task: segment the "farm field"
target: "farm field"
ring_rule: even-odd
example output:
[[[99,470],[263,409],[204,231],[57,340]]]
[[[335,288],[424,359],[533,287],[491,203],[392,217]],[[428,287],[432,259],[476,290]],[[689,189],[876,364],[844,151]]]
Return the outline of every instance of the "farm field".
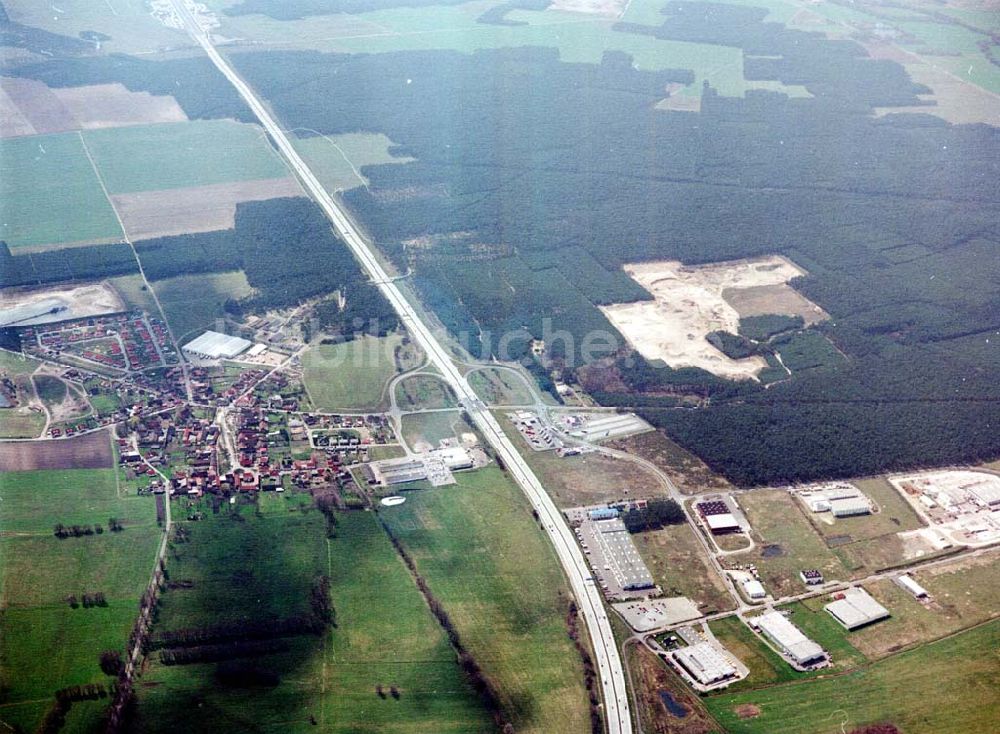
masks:
[[[152,282],[152,287],[156,293],[175,338],[182,344],[194,337],[201,330],[213,328],[215,320],[225,316],[224,305],[227,299],[240,299],[250,295],[254,292],[242,270],[230,272],[180,276]]]
[[[87,0],[62,0],[57,8],[27,0],[6,0],[4,6],[12,21],[26,25],[41,28],[52,33],[78,38],[83,31],[97,31],[110,37],[100,43],[104,53],[141,53],[191,45],[191,41],[183,33],[165,26],[151,16],[147,3],[142,0],[110,0],[106,2],[94,3]]]
[[[156,525],[152,497],[118,496],[114,469],[0,472],[0,520],[5,534],[0,539],[0,609],[0,662],[2,689],[0,696],[0,723],[33,731],[54,701],[54,691],[68,686],[89,683],[109,684],[113,681],[102,673],[97,660],[103,650],[123,650],[136,614],[137,601],[147,582],[160,532]],[[53,534],[54,523],[100,525],[102,533],[58,539]],[[103,705],[74,706],[72,718],[82,730],[95,725]],[[85,608],[76,601],[96,592],[104,594],[106,604]],[[112,533],[107,526],[110,516],[123,520],[124,530]],[[68,603],[67,597],[75,596],[76,609]]]
[[[869,723],[890,722],[909,734],[960,734],[990,730],[1000,710],[1000,662],[995,655],[983,653],[1000,645],[1000,622],[994,621],[977,628],[883,660],[844,675],[706,698],[706,707],[731,734],[795,734],[806,731],[816,734],[834,734],[843,731],[842,723],[854,727]]]
[[[533,402],[532,392],[523,379],[510,370],[491,368],[482,368],[471,372],[468,377],[469,384],[475,392],[486,404],[494,406],[528,405]]]
[[[416,563],[417,570],[446,609],[463,642],[501,692],[500,697],[516,731],[577,734],[589,728],[589,715],[581,662],[568,637],[566,624],[567,590],[555,554],[534,522],[527,501],[499,469],[492,468],[456,475],[457,485],[408,493],[406,504],[380,510],[380,515]]]
[[[359,186],[367,186],[369,182],[362,170],[366,166],[409,163],[415,159],[405,156],[396,156],[391,153],[392,141],[382,134],[364,133],[349,133],[331,136],[322,135],[306,136],[300,132],[302,136],[291,138],[295,149],[309,165],[325,189],[331,193],[350,189]]]
[[[405,411],[411,410],[453,408],[457,407],[457,400],[451,388],[441,378],[425,374],[415,374],[399,381],[395,387],[395,397],[398,407]]]
[[[0,238],[15,252],[19,249],[62,244],[109,242],[119,241],[123,235],[112,208],[102,190],[100,182],[88,158],[80,135],[75,132],[0,140],[0,157],[4,162],[5,175],[0,180],[0,198],[4,203],[3,220],[0,224]]]
[[[704,614],[733,609],[734,603],[723,582],[705,556],[705,552],[694,533],[698,532],[685,523],[681,525],[667,526],[659,530],[638,533],[631,536],[638,550],[653,576],[655,582],[669,596],[683,595],[693,600]]]
[[[366,335],[340,344],[314,346],[303,354],[302,358],[304,386],[315,409],[322,411],[351,410],[371,410],[387,406],[386,385],[397,372],[396,350],[402,345],[402,337],[398,335],[378,338]]]
[[[557,456],[554,451],[537,452],[529,449],[523,439],[502,411],[494,411],[501,426],[542,482],[546,490],[560,508],[565,508],[600,503],[615,500],[665,496],[665,490],[656,476],[641,466],[630,461],[593,453],[564,457]]]
[[[188,122],[158,124],[85,131],[82,135],[110,194],[115,195],[135,192],[201,186],[250,180],[283,178],[288,176],[288,170],[267,142],[260,127],[228,120],[196,120]]]
[[[718,45],[659,40],[649,36],[614,30],[616,19],[555,11],[513,10],[506,15],[511,24],[484,24],[476,20],[487,10],[502,3],[477,1],[458,5],[393,8],[344,16],[321,15],[290,21],[278,21],[264,15],[222,16],[223,33],[287,47],[345,53],[382,53],[403,51],[444,50],[472,53],[480,49],[531,46],[556,48],[564,62],[598,64],[606,51],[621,51],[632,55],[639,69],[693,69],[695,77],[688,93],[699,95],[705,79],[723,94],[741,97],[747,88],[743,75],[742,53],[736,48]]]
[[[279,618],[308,611],[310,585],[320,573],[328,576],[337,625],[320,636],[304,635],[285,638],[287,650],[251,657],[247,665],[278,678],[276,684],[261,688],[219,682],[216,664],[168,666],[156,661],[147,677],[156,684],[144,689],[139,701],[141,731],[177,731],[176,727],[202,728],[209,725],[216,731],[242,731],[248,711],[253,711],[256,725],[280,726],[283,731],[307,731],[318,725],[325,731],[352,732],[371,727],[402,732],[488,732],[487,718],[456,663],[454,653],[373,514],[362,512],[339,514],[335,533],[328,539],[324,517],[314,509],[298,510],[297,497],[269,496],[258,512],[248,505],[186,525],[189,541],[173,543],[177,553],[171,572],[193,582],[193,588],[170,590],[164,596],[162,630],[219,623],[238,624],[248,619]],[[177,706],[178,694],[204,697],[202,710]],[[399,687],[399,699],[387,696],[391,685]],[[375,693],[378,684],[386,686],[384,699]]]
[[[746,515],[759,542],[752,554],[734,556],[737,563],[752,560],[757,564],[763,585],[775,598],[802,592],[805,588],[798,575],[802,569],[819,569],[826,579],[846,579],[848,574],[838,558],[826,545],[803,514],[796,499],[783,490],[758,490],[740,495],[739,503]]]

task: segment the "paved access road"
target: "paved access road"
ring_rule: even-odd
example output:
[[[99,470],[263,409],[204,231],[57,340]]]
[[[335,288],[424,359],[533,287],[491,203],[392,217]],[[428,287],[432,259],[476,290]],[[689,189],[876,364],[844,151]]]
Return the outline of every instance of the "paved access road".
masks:
[[[476,426],[502,460],[508,472],[522,489],[535,509],[555,548],[587,626],[602,687],[606,722],[610,734],[630,734],[633,730],[622,662],[604,606],[600,590],[591,579],[591,573],[570,529],[537,478],[503,431],[499,423],[475,394],[450,354],[406,299],[339,204],[328,194],[252,89],[236,73],[225,58],[216,50],[209,36],[200,28],[183,0],[171,0],[172,5],[183,20],[187,29],[219,70],[237,90],[254,113],[305,187],[322,208],[340,235],[395,309],[402,322],[451,386]]]

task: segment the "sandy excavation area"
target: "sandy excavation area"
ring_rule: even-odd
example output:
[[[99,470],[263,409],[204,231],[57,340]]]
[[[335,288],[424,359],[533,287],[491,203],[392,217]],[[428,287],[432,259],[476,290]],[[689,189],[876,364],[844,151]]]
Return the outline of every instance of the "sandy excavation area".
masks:
[[[125,307],[119,295],[110,284],[105,282],[72,288],[46,288],[35,290],[10,289],[0,294],[0,326],[12,325],[23,326],[61,321],[123,311]]]
[[[810,312],[814,318],[806,318],[807,323],[814,322],[826,314],[787,285],[788,281],[806,273],[788,259],[778,256],[768,256],[749,260],[730,261],[700,266],[686,266],[678,261],[663,261],[624,265],[625,272],[655,297],[653,301],[609,305],[600,307],[611,322],[646,359],[662,361],[672,368],[697,367],[727,379],[754,379],[767,364],[763,358],[731,359],[711,345],[705,337],[712,332],[722,330],[737,334],[741,315],[754,315],[740,312],[732,303],[745,291],[759,294],[764,287],[770,288],[775,296],[786,296],[786,290],[796,298],[778,297],[773,298],[774,307],[763,312],[803,316],[802,310]],[[758,303],[754,313],[762,313]]]

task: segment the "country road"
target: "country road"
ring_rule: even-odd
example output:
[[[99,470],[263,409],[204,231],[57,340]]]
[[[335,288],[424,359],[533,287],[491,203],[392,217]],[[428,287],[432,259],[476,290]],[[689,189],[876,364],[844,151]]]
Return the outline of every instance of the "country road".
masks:
[[[209,35],[201,29],[183,0],[170,0],[190,34],[246,102],[304,186],[324,211],[341,237],[396,311],[402,323],[455,392],[461,405],[528,498],[554,546],[587,626],[602,689],[606,724],[610,734],[631,734],[633,728],[623,666],[600,590],[593,581],[584,557],[563,517],[526,462],[503,431],[499,423],[474,392],[451,356],[395,284],[349,217],[326,191],[308,166],[297,153],[283,131],[249,85],[243,81],[215,48]]]

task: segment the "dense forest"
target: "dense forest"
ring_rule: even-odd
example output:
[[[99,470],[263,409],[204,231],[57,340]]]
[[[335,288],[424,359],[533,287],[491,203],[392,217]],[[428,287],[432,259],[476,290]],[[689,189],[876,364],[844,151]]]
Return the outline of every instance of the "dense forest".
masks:
[[[345,195],[382,250],[402,268],[413,267],[415,287],[434,312],[480,356],[495,353],[505,332],[514,357],[547,328],[572,336],[551,345],[556,366],[579,367],[583,338],[595,331],[615,333],[594,305],[649,297],[621,273],[622,263],[669,258],[700,263],[773,253],[784,254],[809,272],[793,285],[831,314],[831,321],[804,333],[779,322],[748,324],[744,337],[782,340],[780,352],[790,354],[792,377],[772,363],[766,383],[733,384],[697,370],[671,370],[647,364],[620,343],[599,350],[614,377],[594,391],[608,404],[642,406],[648,418],[739,483],[815,478],[929,462],[964,461],[1000,453],[997,336],[1000,319],[1000,129],[983,125],[953,125],[923,114],[872,115],[875,106],[921,105],[924,91],[894,62],[870,59],[861,46],[767,23],[760,8],[667,4],[663,27],[620,27],[625,31],[743,48],[747,77],[803,85],[814,96],[800,99],[762,90],[732,99],[705,88],[699,113],[655,110],[669,83],[691,84],[691,70],[641,71],[622,53],[608,53],[601,64],[564,64],[554,49],[522,48],[465,53],[434,51],[347,55],[310,52],[231,52],[235,66],[268,100],[286,125],[332,134],[365,131],[384,133],[416,162],[364,168],[369,184]],[[114,58],[59,61],[14,70],[58,85],[122,80],[128,87],[173,93],[190,116],[246,116],[229,89],[196,59],[149,62]],[[747,344],[724,337],[730,350]]]
[[[68,280],[86,280],[139,272],[132,249],[126,244],[96,245],[18,255],[12,255],[6,243],[0,240],[0,287],[41,285]]]
[[[336,236],[322,211],[309,198],[293,197],[238,204],[234,229],[137,241],[135,245],[147,277],[153,281],[184,274],[237,270],[243,270],[256,294],[241,301],[227,303],[227,308],[235,312],[283,308],[338,290],[342,299],[328,300],[320,304],[317,314],[322,328],[350,333],[356,332],[387,333],[399,323],[388,302],[376,286],[372,285],[344,243]]]

